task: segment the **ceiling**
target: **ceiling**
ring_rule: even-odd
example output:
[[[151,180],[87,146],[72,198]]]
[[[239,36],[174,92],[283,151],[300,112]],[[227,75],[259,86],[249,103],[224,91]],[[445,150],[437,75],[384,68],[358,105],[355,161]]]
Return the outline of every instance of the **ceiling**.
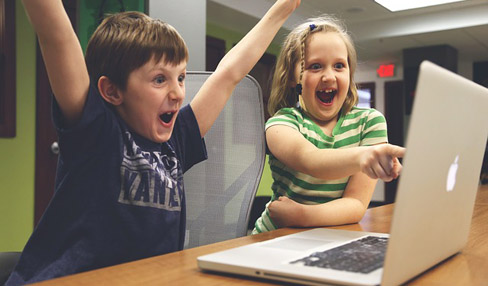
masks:
[[[358,53],[360,68],[376,68],[380,64],[394,63],[401,64],[402,60],[402,49],[407,48],[445,44],[451,45],[458,50],[459,59],[469,61],[488,61],[488,0],[469,0],[436,6],[393,13],[371,0],[302,0],[299,8],[292,14],[276,37],[275,42],[280,44],[289,30],[306,19],[325,13],[335,15],[344,21],[355,42]],[[207,21],[241,33],[248,32],[272,5],[275,0],[207,0]]]

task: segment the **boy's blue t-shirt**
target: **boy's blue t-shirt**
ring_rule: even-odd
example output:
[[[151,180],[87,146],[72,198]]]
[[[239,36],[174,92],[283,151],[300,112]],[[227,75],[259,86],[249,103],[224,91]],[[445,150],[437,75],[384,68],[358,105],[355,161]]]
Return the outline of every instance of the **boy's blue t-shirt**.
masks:
[[[163,143],[155,143],[127,130],[127,126],[117,115],[111,106],[102,99],[95,86],[91,85],[82,118],[78,124],[71,128],[63,128],[62,116],[58,106],[54,104],[53,116],[59,137],[60,154],[57,171],[55,195],[25,247],[19,262],[6,285],[20,284],[48,279],[180,250],[183,248],[185,229],[185,200],[182,174],[195,164],[207,158],[206,149],[191,107],[187,105],[180,110],[170,141]]]

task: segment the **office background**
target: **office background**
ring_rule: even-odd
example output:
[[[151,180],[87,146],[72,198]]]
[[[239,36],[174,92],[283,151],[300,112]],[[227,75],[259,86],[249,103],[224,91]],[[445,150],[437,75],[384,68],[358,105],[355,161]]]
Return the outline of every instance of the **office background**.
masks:
[[[36,132],[44,132],[36,128],[36,40],[34,32],[27,19],[20,0],[5,0],[15,3],[15,52],[16,56],[15,71],[16,78],[15,91],[16,102],[15,107],[15,137],[5,138],[0,137],[0,251],[17,251],[22,249],[34,226],[36,154]],[[223,40],[227,52],[259,18],[273,1],[263,0],[247,4],[248,10],[237,12],[233,6],[245,1],[233,1],[227,0],[203,1],[185,0],[181,1],[107,0],[104,9],[108,12],[118,11],[122,2],[126,10],[148,11],[148,7],[154,7],[147,12],[152,16],[165,19],[179,30],[190,47],[190,55],[189,70],[205,70],[205,39],[209,37]],[[380,40],[384,48],[395,46],[401,52],[404,47],[412,48],[424,46],[426,42],[408,40],[398,35],[382,39],[364,39],[358,47],[360,63],[355,80],[360,83],[374,83],[375,108],[385,113],[385,83],[404,81],[404,68],[401,57],[395,59],[395,54],[377,47]],[[473,67],[476,63],[483,74],[488,72],[488,18],[485,23],[475,23],[470,40],[478,43],[484,50],[484,57],[473,59],[464,58],[464,53],[460,53],[456,64],[457,72],[470,79],[474,78]],[[78,0],[77,28],[81,44],[85,48],[90,35],[98,23],[97,17],[101,1],[89,0]],[[271,177],[267,165],[258,192],[259,197],[270,194]],[[377,73],[380,64],[395,64],[394,75],[386,78],[380,78]],[[287,32],[283,30],[267,51],[268,55],[277,56],[281,37]],[[384,184],[378,183],[373,200],[381,202],[385,200],[386,193]],[[487,10],[488,1],[470,0],[476,4],[471,9]],[[408,127],[408,114],[404,114],[403,121],[399,123],[404,125],[403,135]],[[302,2],[303,9],[310,9],[316,1]],[[373,58],[377,54],[382,54],[387,57],[372,60],[365,60],[369,57]],[[466,37],[466,33],[459,31],[453,34],[460,37]],[[233,20],[232,25],[227,22],[220,22],[219,18]],[[173,17],[158,14],[157,11],[164,11]],[[291,21],[301,21],[300,17],[296,15]],[[163,5],[167,9],[156,9],[158,5]],[[285,28],[294,24],[286,22]],[[478,35],[484,35],[484,40],[479,39]],[[207,19],[201,15],[206,11]],[[180,21],[180,19],[191,19],[191,21]],[[424,37],[430,37],[428,32]],[[362,13],[353,11],[349,13]],[[464,31],[470,27],[465,26]]]

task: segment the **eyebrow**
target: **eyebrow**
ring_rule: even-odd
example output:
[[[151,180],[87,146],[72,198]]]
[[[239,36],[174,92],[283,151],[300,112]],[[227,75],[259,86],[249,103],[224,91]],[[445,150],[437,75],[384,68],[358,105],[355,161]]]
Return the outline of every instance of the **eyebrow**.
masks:
[[[168,68],[165,67],[168,65],[162,66],[159,64],[157,64],[149,69],[149,72],[160,71],[165,72],[169,72],[172,71]],[[182,67],[182,69],[178,72],[181,73],[185,73],[186,71],[187,66],[186,65]]]
[[[305,60],[306,65],[307,64],[311,64],[322,61],[322,57],[313,57],[315,58],[310,58]],[[336,62],[339,61],[348,63],[349,58],[348,57],[342,58],[343,57],[339,57],[332,59],[332,62]]]

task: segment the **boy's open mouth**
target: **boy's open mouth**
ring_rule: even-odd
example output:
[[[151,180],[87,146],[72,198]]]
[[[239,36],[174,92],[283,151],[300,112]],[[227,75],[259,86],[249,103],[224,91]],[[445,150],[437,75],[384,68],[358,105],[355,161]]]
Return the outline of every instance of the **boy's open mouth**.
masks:
[[[164,123],[168,123],[171,122],[172,119],[175,113],[176,112],[168,112],[166,113],[165,113],[161,115],[160,114],[160,118]]]
[[[322,103],[331,103],[333,99],[337,92],[337,90],[319,90],[321,91],[316,91],[316,95]]]

